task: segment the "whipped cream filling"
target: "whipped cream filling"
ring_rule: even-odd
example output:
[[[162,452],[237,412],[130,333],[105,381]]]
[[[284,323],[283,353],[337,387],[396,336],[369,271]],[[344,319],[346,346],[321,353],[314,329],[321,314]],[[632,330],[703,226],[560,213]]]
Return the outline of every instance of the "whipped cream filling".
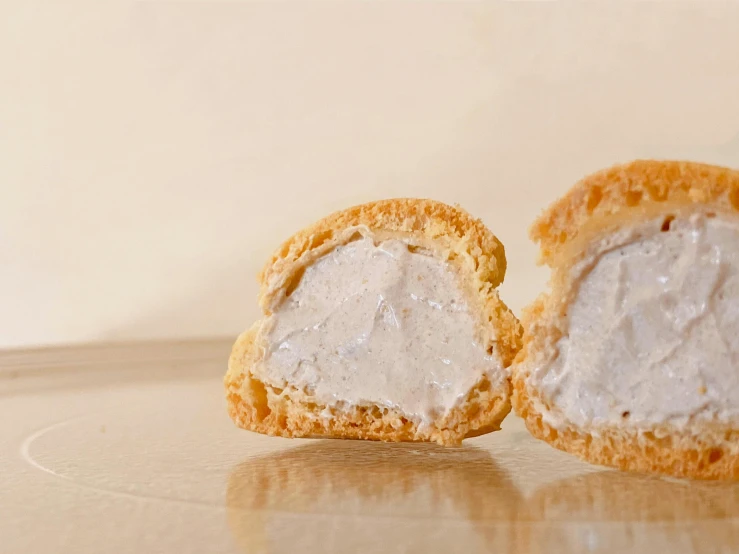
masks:
[[[731,219],[697,213],[669,221],[662,218],[619,231],[590,246],[584,257],[572,267],[570,275],[574,294],[567,310],[567,323],[562,338],[537,363],[529,378],[551,409],[543,414],[548,423],[560,428],[570,422],[579,426],[620,425],[650,428],[665,424],[684,427],[696,422],[713,421],[724,423],[739,421],[739,222]]]
[[[265,321],[260,332],[265,349],[263,361],[253,370],[259,379],[275,387],[298,389],[316,402],[331,407],[369,406],[374,405],[396,409],[420,424],[429,423],[451,410],[486,374],[495,387],[505,378],[500,361],[488,353],[476,340],[477,321],[470,310],[456,273],[445,261],[424,250],[395,239],[375,243],[371,237],[367,236],[336,248],[306,268],[300,282]]]

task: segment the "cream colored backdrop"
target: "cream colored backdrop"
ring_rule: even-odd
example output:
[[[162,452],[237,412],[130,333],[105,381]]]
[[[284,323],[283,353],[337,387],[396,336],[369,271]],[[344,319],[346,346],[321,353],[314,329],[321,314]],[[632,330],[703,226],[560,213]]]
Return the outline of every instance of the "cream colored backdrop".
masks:
[[[506,244],[510,265],[502,295],[516,311],[533,298],[545,284],[546,272],[535,266],[535,250],[526,237],[527,226],[542,208],[588,171],[635,157],[686,157],[739,166],[739,4],[618,3],[614,4],[427,2],[17,2],[2,3],[0,16],[0,346],[130,339],[234,335],[257,317],[255,273],[268,254],[292,232],[335,209],[383,197],[418,196],[458,203],[483,219]]]

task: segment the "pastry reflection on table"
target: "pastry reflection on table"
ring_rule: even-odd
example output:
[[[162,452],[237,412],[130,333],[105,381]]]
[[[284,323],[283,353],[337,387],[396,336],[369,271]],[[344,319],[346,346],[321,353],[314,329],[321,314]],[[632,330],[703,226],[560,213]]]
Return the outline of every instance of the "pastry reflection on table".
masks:
[[[248,460],[237,466],[230,475],[227,493],[228,520],[235,538],[245,552],[322,552],[395,552],[510,551],[512,545],[511,522],[516,520],[521,506],[519,493],[504,471],[497,467],[489,452],[475,448],[445,448],[427,444],[388,444],[353,441],[321,440],[308,445]]]
[[[634,552],[646,550],[654,552],[735,552],[739,547],[739,483],[678,480],[609,470],[578,476],[553,483],[537,491],[526,503],[526,509],[520,516],[529,523],[526,532],[518,532],[518,550],[528,552]]]

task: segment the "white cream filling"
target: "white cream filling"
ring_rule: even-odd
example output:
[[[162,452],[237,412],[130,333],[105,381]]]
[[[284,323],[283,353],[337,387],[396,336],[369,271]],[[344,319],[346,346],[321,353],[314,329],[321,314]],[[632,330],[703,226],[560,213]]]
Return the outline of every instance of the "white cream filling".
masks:
[[[568,309],[566,330],[547,357],[543,357],[529,376],[530,382],[553,409],[544,413],[547,422],[559,428],[570,422],[578,426],[621,425],[647,428],[666,423],[682,427],[700,421],[739,422],[739,223],[732,219],[695,214],[678,217],[662,230],[663,218],[622,230],[591,246],[584,258],[573,267],[570,275],[577,290]]]
[[[376,245],[370,236],[335,248],[306,269],[298,285],[262,325],[260,343],[266,344],[263,362],[254,369],[257,378],[275,387],[298,389],[318,403],[333,407],[372,406],[395,408],[417,423],[428,423],[449,412],[486,374],[495,387],[506,378],[500,362],[476,342],[476,322],[460,286],[458,276],[446,262],[428,252],[414,248],[399,240],[387,240]]]

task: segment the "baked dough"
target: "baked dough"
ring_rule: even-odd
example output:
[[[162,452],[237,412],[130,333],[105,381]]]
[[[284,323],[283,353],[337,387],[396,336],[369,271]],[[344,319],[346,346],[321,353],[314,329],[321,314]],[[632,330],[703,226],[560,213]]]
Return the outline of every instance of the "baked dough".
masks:
[[[735,276],[739,257],[739,172],[705,164],[665,161],[637,161],[595,173],[578,183],[534,223],[529,234],[541,247],[541,261],[552,269],[549,293],[541,296],[523,313],[524,344],[512,368],[513,406],[534,436],[585,460],[622,469],[707,479],[739,477],[739,400],[733,385],[739,377],[736,324],[739,307]]]
[[[503,280],[506,266],[503,245],[483,224],[460,209],[430,200],[399,199],[375,202],[338,212],[295,234],[277,250],[259,275],[260,289],[259,301],[264,317],[239,337],[233,348],[225,381],[229,414],[238,426],[257,432],[286,437],[328,437],[394,441],[432,441],[444,445],[456,445],[464,438],[497,430],[510,409],[510,384],[508,369],[519,348],[521,331],[518,321],[499,298],[496,288]],[[277,368],[282,338],[277,337],[280,318],[306,309],[312,298],[307,279],[328,279],[332,295],[341,296],[347,275],[338,275],[333,284],[331,271],[347,271],[352,285],[369,281],[361,271],[383,245],[388,245],[380,254],[402,250],[420,269],[418,281],[437,269],[459,286],[458,305],[452,310],[441,309],[432,299],[424,299],[423,314],[448,313],[450,318],[467,317],[471,323],[466,347],[456,351],[462,361],[472,355],[473,341],[487,358],[483,372],[449,409],[431,411],[424,419],[406,411],[396,398],[370,398],[352,403],[354,391],[324,387],[333,370],[327,361],[351,365],[336,354],[343,346],[330,345],[322,331],[309,336],[315,343],[300,344],[298,367]],[[406,367],[399,363],[368,368],[366,344],[360,344],[359,365],[346,368],[342,378],[359,379],[367,385],[392,374],[401,380]],[[438,395],[460,386],[462,377],[470,379],[469,368],[459,367],[447,375],[445,383],[420,383],[435,387]],[[335,318],[336,327],[342,329],[354,323]],[[302,322],[290,337],[309,329]],[[427,344],[415,352],[420,355],[437,344]],[[371,300],[375,291],[363,290],[364,298]],[[412,320],[415,313],[412,307],[403,311]],[[410,360],[417,346],[407,345]],[[424,367],[417,371],[430,375],[433,369]],[[318,394],[323,387],[332,395]],[[443,362],[454,368],[454,360]],[[350,311],[340,317],[354,317]]]

